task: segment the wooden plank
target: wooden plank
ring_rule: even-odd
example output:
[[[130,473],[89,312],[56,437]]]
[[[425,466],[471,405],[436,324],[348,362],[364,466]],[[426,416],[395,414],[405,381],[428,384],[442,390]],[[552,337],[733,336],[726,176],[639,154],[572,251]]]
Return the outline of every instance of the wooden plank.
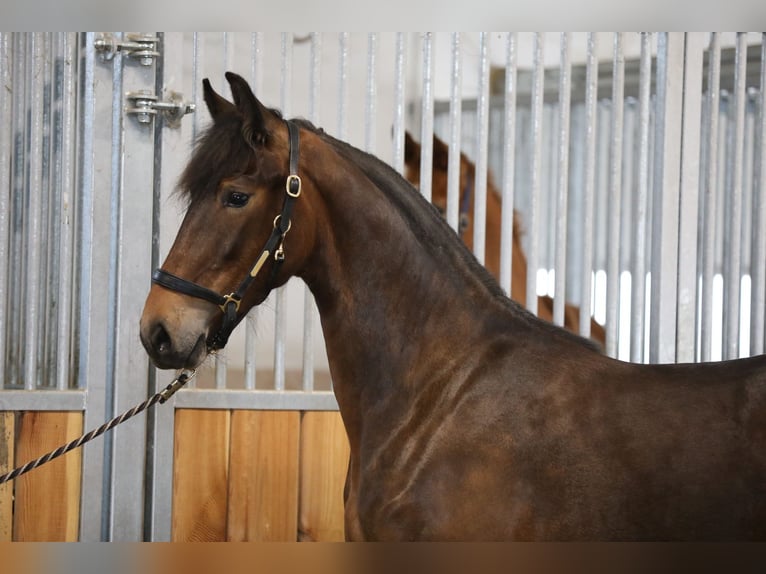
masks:
[[[0,412],[0,475],[8,472],[14,468],[14,422],[15,418],[13,412]],[[13,502],[13,480],[0,486],[0,541],[12,541]]]
[[[300,496],[299,529],[299,541],[320,541],[324,542],[344,540],[344,516],[343,493],[349,457],[349,444],[340,414],[336,412],[307,412],[303,414],[301,429]]]
[[[177,409],[175,415],[173,490],[171,539],[175,541],[224,541],[226,536],[227,489],[230,430],[230,412],[226,410]]]
[[[76,449],[20,477],[15,480],[14,541],[78,541],[81,481],[81,449]],[[81,435],[83,424],[82,412],[59,412],[31,411],[21,413],[16,441],[16,462],[22,464],[36,458]]]
[[[229,492],[228,541],[297,541],[297,534],[300,415],[297,411],[249,411],[239,410],[232,413],[232,437]]]

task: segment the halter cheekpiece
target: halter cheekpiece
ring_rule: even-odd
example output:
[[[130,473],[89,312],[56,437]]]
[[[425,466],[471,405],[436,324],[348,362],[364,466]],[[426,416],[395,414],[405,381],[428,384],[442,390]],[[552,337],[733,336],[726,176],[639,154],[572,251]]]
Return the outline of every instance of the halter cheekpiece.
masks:
[[[284,239],[291,227],[291,215],[294,203],[301,193],[301,178],[297,175],[299,152],[299,128],[292,122],[286,120],[289,136],[289,172],[285,186],[285,197],[281,213],[275,217],[272,232],[248,274],[240,283],[236,290],[226,295],[222,295],[212,290],[158,268],[152,273],[152,282],[174,291],[211,302],[219,306],[225,316],[220,329],[208,342],[208,349],[212,351],[223,348],[237,323],[237,315],[241,301],[249,287],[268,259],[273,256],[274,262],[270,283],[273,281],[285,257],[284,250]]]

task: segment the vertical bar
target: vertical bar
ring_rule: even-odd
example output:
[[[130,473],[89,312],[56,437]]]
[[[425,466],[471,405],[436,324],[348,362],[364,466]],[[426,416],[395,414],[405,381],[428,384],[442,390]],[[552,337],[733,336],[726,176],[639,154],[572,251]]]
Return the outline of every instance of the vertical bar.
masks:
[[[643,362],[646,304],[646,234],[649,185],[649,151],[651,88],[651,45],[652,33],[641,32],[641,41],[639,93],[639,146],[638,187],[634,202],[634,213],[635,229],[633,257],[632,283],[631,345],[630,358],[631,362]]]
[[[735,64],[734,115],[733,149],[729,161],[731,187],[728,195],[729,207],[727,211],[725,241],[724,308],[724,359],[733,359],[739,357],[739,335],[741,272],[741,241],[740,228],[742,217],[742,171],[744,152],[744,141],[746,90],[747,48],[747,33],[737,32]]]
[[[204,43],[199,32],[194,32],[192,38],[193,42],[192,53],[192,99],[195,104],[196,113],[192,114],[192,141],[196,141],[200,131],[201,122],[200,111],[208,110],[204,104],[204,96],[201,87],[203,70],[204,52]],[[190,382],[194,384],[194,380]]]
[[[530,231],[528,236],[527,255],[527,294],[526,307],[530,312],[537,314],[538,231],[538,203],[541,192],[542,164],[543,111],[544,95],[544,33],[535,33],[533,37],[533,65],[532,110],[532,138],[533,144],[531,148],[532,155],[530,159],[531,169],[531,184],[527,226]]]
[[[488,150],[489,118],[489,57],[488,36],[487,32],[481,32],[479,42],[480,46],[479,51],[479,87],[477,107],[476,171],[475,176],[474,205],[473,250],[479,262],[484,264],[486,247],[487,192]]]
[[[459,234],[459,229],[461,194],[461,156],[462,85],[461,44],[461,34],[455,31],[452,35],[452,65],[449,121],[450,131],[448,165],[448,178],[446,219],[448,223]]]
[[[304,316],[303,349],[302,386],[303,391],[308,392],[312,391],[314,387],[314,349],[313,345],[314,323],[314,318],[316,314],[314,299],[308,287],[304,285]],[[321,34],[312,31],[311,37],[309,102],[309,120],[316,125],[319,121],[321,85]]]
[[[582,248],[583,252],[582,263],[580,312],[579,321],[579,335],[586,337],[590,336],[592,294],[593,244],[593,231],[594,223],[593,208],[595,196],[596,159],[598,67],[598,34],[591,32],[588,36],[586,75],[586,86],[585,105],[586,109],[585,174],[583,197],[583,222],[582,227],[583,233]]]
[[[754,219],[753,226],[754,232],[751,262],[752,293],[751,298],[751,328],[750,351],[751,355],[760,354],[766,352],[766,348],[764,332],[764,323],[766,319],[766,33],[763,33],[761,39],[761,56],[760,113],[756,129],[756,151],[761,150],[754,162]]]
[[[285,388],[285,360],[287,323],[286,304],[286,294],[287,284],[276,290],[275,317],[274,383],[274,389],[282,392]],[[291,80],[292,70],[293,38],[291,33],[281,33],[281,64],[280,87],[280,105],[285,117],[290,117],[291,91],[292,84]]]
[[[230,69],[231,55],[231,34],[223,31],[222,36],[222,69],[220,78],[222,89],[222,95],[230,100],[232,99],[231,90],[228,82],[224,74]],[[215,387],[220,390],[226,388],[227,382],[227,370],[226,351],[224,350],[215,355],[214,359],[215,371]]]
[[[60,275],[58,317],[57,380],[56,385],[59,391],[69,388],[70,378],[71,323],[73,286],[72,277],[74,245],[73,238],[75,190],[74,186],[76,134],[74,130],[76,107],[77,49],[75,33],[61,33],[62,77],[61,92],[62,96],[61,141],[57,170],[60,201],[58,209],[61,214],[59,231],[61,244]]]
[[[80,203],[78,207],[79,229],[79,258],[78,341],[78,388],[87,388],[84,428],[92,428],[106,420],[105,412],[106,334],[105,323],[107,301],[95,275],[104,262],[104,249],[96,240],[95,229],[107,215],[105,194],[96,194],[96,178],[97,174],[95,153],[97,148],[95,144],[97,127],[95,120],[97,107],[94,33],[85,33],[81,138],[81,157],[79,183]],[[90,501],[80,507],[80,541],[106,540],[102,533],[103,510],[108,504],[108,492],[104,490],[104,441],[94,441],[83,447],[82,499]]]
[[[508,296],[512,297],[512,271],[513,259],[514,193],[516,130],[517,56],[517,37],[515,32],[508,32],[506,40],[506,55],[504,105],[504,113],[503,178],[502,183],[501,246],[499,282],[501,286],[506,292]]]
[[[347,140],[347,120],[346,115],[347,111],[348,69],[348,47],[349,33],[345,32],[339,34],[339,66],[338,89],[338,139]]]
[[[570,80],[571,67],[570,44],[570,33],[561,33],[560,55],[559,114],[558,165],[559,164],[556,209],[556,239],[554,248],[555,252],[554,256],[555,282],[553,308],[553,322],[563,327],[566,296],[566,268],[568,207],[570,116],[571,91]]]
[[[421,116],[421,154],[420,177],[420,192],[427,200],[431,201],[432,193],[433,130],[433,39],[431,31],[422,36],[423,66]]]
[[[676,329],[676,362],[693,362],[696,356],[695,347],[696,332],[695,319],[697,308],[696,294],[697,290],[697,251],[699,195],[701,112],[704,36],[697,33],[687,33],[684,60],[684,84],[683,123],[681,169],[681,185],[679,202],[677,322]]]
[[[260,306],[256,306],[250,310],[246,317],[245,342],[244,385],[246,390],[254,390],[256,387],[257,365],[256,358],[256,327],[260,310]],[[262,47],[263,41],[261,32],[255,32],[251,34],[251,85],[255,94],[260,92],[262,73]]]
[[[679,70],[683,70],[684,52],[684,33],[660,33],[658,40],[657,75],[657,118],[654,165],[654,192],[652,228],[652,284],[650,330],[650,362],[670,363],[675,361],[676,294],[678,262],[678,231],[680,171],[681,125],[683,98],[683,78]]]
[[[117,397],[115,388],[118,322],[118,309],[120,230],[120,219],[123,145],[124,130],[122,109],[123,87],[123,55],[118,52],[112,61],[113,75],[111,98],[111,131],[109,196],[110,200],[109,217],[109,253],[107,335],[106,408],[106,420],[111,419],[115,414]],[[113,511],[114,489],[113,491],[115,432],[109,432],[104,437],[105,457],[104,488],[105,495],[110,502],[104,506],[103,512],[102,535],[105,540],[113,540]],[[116,37],[121,40],[121,34]]]
[[[9,240],[11,203],[10,198],[11,181],[10,177],[11,163],[11,109],[10,94],[13,88],[11,53],[12,33],[6,32],[0,32],[0,87],[4,86],[8,89],[0,89],[0,125],[5,126],[0,132],[0,360],[3,366],[0,372],[5,387],[10,381],[7,365],[6,350],[7,327],[6,312],[7,299],[9,294],[8,284],[10,256]]]
[[[708,73],[707,112],[707,134],[705,172],[703,180],[704,190],[704,204],[702,245],[701,304],[700,332],[701,360],[706,362],[712,359],[712,335],[713,285],[715,258],[715,239],[716,203],[718,179],[719,114],[720,106],[720,77],[721,59],[720,36],[718,32],[713,32],[710,39]]]
[[[368,40],[367,67],[367,73],[365,117],[365,151],[375,154],[375,144],[376,132],[375,128],[376,120],[377,87],[376,76],[376,67],[377,37],[376,33],[368,33]]]
[[[619,286],[620,276],[619,255],[620,223],[622,184],[623,121],[624,117],[624,57],[622,43],[622,33],[617,32],[614,36],[613,80],[612,85],[612,106],[608,202],[607,271],[606,344],[606,354],[612,357],[617,357],[619,330]]]
[[[28,76],[27,80],[31,93],[29,97],[30,104],[29,135],[29,181],[27,215],[28,229],[26,233],[26,250],[25,257],[27,269],[25,287],[25,338],[24,389],[33,390],[37,387],[39,376],[39,335],[38,326],[40,279],[41,245],[39,239],[41,231],[42,190],[43,101],[44,83],[43,64],[44,58],[42,33],[31,33],[29,39],[29,47],[33,65],[27,69]]]
[[[393,156],[392,165],[400,174],[404,174],[404,153],[405,109],[405,33],[401,32],[396,32],[396,38],[394,84],[394,109],[393,132]]]

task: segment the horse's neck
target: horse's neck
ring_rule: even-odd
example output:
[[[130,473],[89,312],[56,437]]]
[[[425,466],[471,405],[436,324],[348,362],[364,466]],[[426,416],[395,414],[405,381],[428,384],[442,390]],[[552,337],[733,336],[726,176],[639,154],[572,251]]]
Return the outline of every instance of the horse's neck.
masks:
[[[305,191],[319,196],[305,199],[322,204],[311,207],[319,219],[312,258],[303,276],[313,293],[320,313],[335,390],[342,410],[358,411],[359,402],[373,406],[403,393],[416,392],[421,383],[434,377],[421,358],[429,357],[428,365],[453,363],[482,334],[484,314],[497,317],[497,298],[462,257],[459,241],[449,241],[439,246],[417,238],[411,226],[387,196],[351,163],[341,169],[337,167],[338,158],[322,157],[311,162],[317,171],[310,176],[317,186]],[[356,402],[356,409],[344,409],[344,402]],[[433,225],[442,225],[435,215]]]

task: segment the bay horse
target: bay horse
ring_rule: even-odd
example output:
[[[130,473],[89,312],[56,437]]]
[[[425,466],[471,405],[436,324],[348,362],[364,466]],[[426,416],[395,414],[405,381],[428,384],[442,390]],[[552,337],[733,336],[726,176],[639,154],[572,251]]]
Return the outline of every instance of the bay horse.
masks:
[[[706,364],[643,365],[621,362],[598,353],[592,342],[537,318],[508,298],[431,204],[390,166],[302,120],[287,120],[258,101],[243,78],[227,72],[234,102],[222,98],[203,80],[204,98],[213,121],[199,140],[178,185],[189,204],[176,238],[162,268],[155,272],[140,323],[141,341],[158,368],[197,368],[211,351],[223,346],[232,328],[276,287],[297,275],[309,286],[319,309],[334,390],[350,443],[350,461],[345,492],[346,538],[355,540],[766,540],[766,356]]]
[[[494,182],[493,173],[487,172],[487,193],[485,259],[485,266],[495,278],[499,280],[500,270],[501,219],[502,207],[501,195]],[[469,249],[473,249],[473,219],[475,195],[473,189],[476,173],[475,165],[465,154],[460,153],[459,198],[460,211],[459,234]],[[526,304],[527,282],[527,260],[521,245],[522,225],[519,219],[518,212],[514,210],[512,232],[511,297],[522,305]],[[449,146],[434,134],[432,150],[432,201],[442,213],[446,212],[447,199]],[[409,133],[405,132],[404,158],[405,164],[405,176],[414,186],[419,187],[421,166],[421,146]],[[565,302],[564,327],[575,333],[580,333],[579,307]],[[553,322],[553,298],[546,296],[538,296],[538,317]],[[606,339],[605,328],[599,323],[591,318],[590,337],[604,347]]]

